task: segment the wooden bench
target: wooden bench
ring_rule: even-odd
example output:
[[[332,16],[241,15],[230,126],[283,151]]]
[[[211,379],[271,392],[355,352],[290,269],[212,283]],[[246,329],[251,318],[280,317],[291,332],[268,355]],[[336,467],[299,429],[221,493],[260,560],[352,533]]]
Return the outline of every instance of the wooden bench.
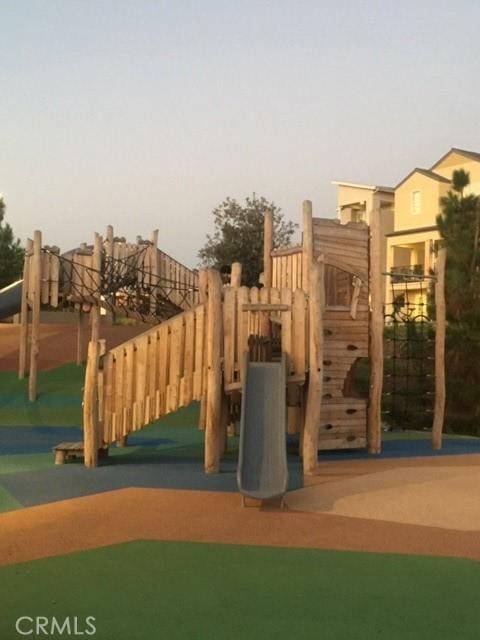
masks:
[[[55,464],[57,465],[64,464],[66,461],[84,457],[84,446],[83,442],[64,442],[55,446],[53,449],[55,456]],[[99,450],[99,457],[104,457],[108,456],[108,447],[101,447]]]

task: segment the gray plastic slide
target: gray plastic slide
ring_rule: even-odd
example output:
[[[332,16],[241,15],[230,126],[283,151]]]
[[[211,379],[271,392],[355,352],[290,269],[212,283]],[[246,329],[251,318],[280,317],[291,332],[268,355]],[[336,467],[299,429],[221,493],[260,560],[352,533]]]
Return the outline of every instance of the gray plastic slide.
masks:
[[[261,500],[284,496],[288,485],[288,473],[286,443],[286,360],[284,355],[281,362],[250,362],[246,353],[246,372],[242,394],[242,408],[241,412],[239,457],[237,473],[238,490],[245,496]]]
[[[22,286],[23,280],[19,280],[0,290],[0,320],[20,312],[21,306],[21,302]]]

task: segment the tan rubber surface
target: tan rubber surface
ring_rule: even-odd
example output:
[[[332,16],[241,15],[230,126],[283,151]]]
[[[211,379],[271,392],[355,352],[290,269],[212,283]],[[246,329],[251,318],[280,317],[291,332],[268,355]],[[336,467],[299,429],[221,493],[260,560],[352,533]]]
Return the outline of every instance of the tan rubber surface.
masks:
[[[480,531],[480,466],[440,467],[412,466],[381,471],[359,477],[349,478],[300,489],[289,494],[286,501],[289,508],[301,511],[336,514],[356,518],[362,518],[466,531]]]
[[[138,539],[150,539],[293,547],[308,547],[332,549],[451,556],[480,559],[480,535],[476,532],[396,523],[326,514],[297,512],[273,507],[242,507],[239,495],[231,493],[187,491],[132,488],[0,514],[0,564],[10,564]]]

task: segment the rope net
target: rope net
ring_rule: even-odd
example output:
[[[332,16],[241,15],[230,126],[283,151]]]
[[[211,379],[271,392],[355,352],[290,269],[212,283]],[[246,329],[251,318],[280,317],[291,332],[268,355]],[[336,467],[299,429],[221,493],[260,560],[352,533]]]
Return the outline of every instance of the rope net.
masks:
[[[421,274],[392,272],[387,274],[390,301],[385,305],[384,356],[384,378],[382,404],[383,421],[391,428],[426,428],[431,426],[434,402],[435,381],[434,376],[434,324],[429,315],[429,287],[433,277]]]
[[[58,256],[60,263],[60,288],[63,306],[81,305],[84,310],[88,311],[92,305],[100,306],[114,315],[118,314],[136,318],[146,322],[156,322],[164,320],[195,306],[198,288],[192,284],[156,274],[145,267],[148,244],[124,257],[111,257],[102,252],[101,266],[99,270],[91,266],[90,252],[75,252],[72,257],[66,256]],[[47,253],[51,251],[47,248],[41,250]],[[88,256],[86,260],[82,260],[83,256]]]

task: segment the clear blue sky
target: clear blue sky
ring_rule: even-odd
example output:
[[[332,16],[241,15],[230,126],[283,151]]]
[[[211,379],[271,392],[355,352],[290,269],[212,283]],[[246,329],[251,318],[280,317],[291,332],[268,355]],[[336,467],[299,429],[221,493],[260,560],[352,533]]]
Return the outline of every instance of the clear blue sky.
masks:
[[[117,233],[133,239],[159,227],[161,248],[189,264],[195,264],[197,252],[211,228],[213,207],[229,195],[241,199],[254,192],[276,202],[288,217],[299,222],[302,199],[313,199],[315,216],[333,216],[335,206],[334,180],[394,185],[415,166],[429,166],[452,146],[480,151],[480,47],[478,35],[480,3],[448,0],[409,1],[198,0],[194,1],[96,0],[2,0],[0,7],[0,61],[2,89],[0,103],[0,190],[7,204],[7,218],[22,241],[37,228],[43,229],[45,242],[66,249],[92,239],[92,232],[113,223]]]

